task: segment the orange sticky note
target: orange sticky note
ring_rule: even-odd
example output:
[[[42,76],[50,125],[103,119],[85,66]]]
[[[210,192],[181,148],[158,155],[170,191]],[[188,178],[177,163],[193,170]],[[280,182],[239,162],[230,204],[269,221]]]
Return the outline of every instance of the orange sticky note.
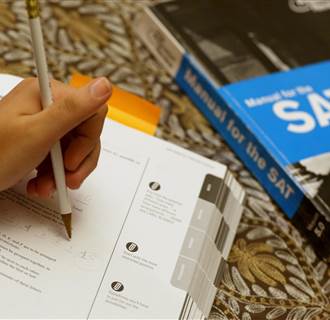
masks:
[[[113,85],[112,88],[112,95],[108,102],[108,117],[123,124],[152,135],[155,133],[160,117],[160,108],[142,98],[123,90],[118,87]],[[76,73],[71,76],[70,85],[77,88],[86,84],[93,78]]]

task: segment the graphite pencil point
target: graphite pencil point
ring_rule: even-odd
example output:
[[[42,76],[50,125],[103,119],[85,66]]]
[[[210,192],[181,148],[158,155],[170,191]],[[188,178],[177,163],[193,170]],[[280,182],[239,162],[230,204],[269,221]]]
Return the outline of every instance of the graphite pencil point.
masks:
[[[72,214],[70,213],[66,214],[61,214],[62,218],[67,234],[69,238],[70,239],[71,239],[72,233],[72,226],[71,222]]]

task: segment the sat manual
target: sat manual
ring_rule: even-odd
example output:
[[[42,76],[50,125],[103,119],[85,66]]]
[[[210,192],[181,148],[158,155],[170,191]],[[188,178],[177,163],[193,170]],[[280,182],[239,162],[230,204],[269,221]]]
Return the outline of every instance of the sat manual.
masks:
[[[330,17],[330,3],[326,1],[282,0],[273,1],[251,0],[215,0],[173,1],[162,2],[145,9],[136,19],[135,30],[146,45],[245,164],[292,221],[310,240],[319,256],[330,261],[330,176],[330,61],[330,39],[327,30]]]

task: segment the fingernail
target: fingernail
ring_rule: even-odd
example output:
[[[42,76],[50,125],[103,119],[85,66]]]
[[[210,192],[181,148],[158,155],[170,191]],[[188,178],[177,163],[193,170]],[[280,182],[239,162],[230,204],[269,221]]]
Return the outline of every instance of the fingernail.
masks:
[[[111,86],[109,82],[106,78],[102,78],[98,79],[93,82],[90,87],[90,91],[92,96],[97,99],[103,99],[107,96],[110,96],[111,92]]]

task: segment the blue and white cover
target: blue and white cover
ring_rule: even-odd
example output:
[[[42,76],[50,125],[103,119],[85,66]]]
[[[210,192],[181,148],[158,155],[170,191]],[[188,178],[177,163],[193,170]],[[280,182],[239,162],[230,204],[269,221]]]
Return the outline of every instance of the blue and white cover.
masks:
[[[329,212],[330,200],[329,186],[330,182],[330,118],[330,62],[324,62],[295,69],[290,71],[280,72],[220,87],[216,87],[188,54],[184,54],[176,79],[179,84],[188,94],[212,124],[221,134],[291,219],[295,215],[305,195],[312,200],[322,212]]]
[[[329,208],[330,202],[330,143],[329,139],[330,133],[330,62],[326,61],[318,64],[306,66],[285,72],[281,72],[225,86],[219,89],[219,93],[234,112],[248,127],[260,143],[282,168],[287,168],[310,198],[314,199],[323,207]],[[266,163],[263,170],[267,171],[268,180],[281,190],[284,195],[289,199],[292,192],[285,183],[281,184],[274,169],[269,168]],[[254,161],[260,161],[261,156],[256,146],[248,147],[249,142],[245,141],[247,154]]]

